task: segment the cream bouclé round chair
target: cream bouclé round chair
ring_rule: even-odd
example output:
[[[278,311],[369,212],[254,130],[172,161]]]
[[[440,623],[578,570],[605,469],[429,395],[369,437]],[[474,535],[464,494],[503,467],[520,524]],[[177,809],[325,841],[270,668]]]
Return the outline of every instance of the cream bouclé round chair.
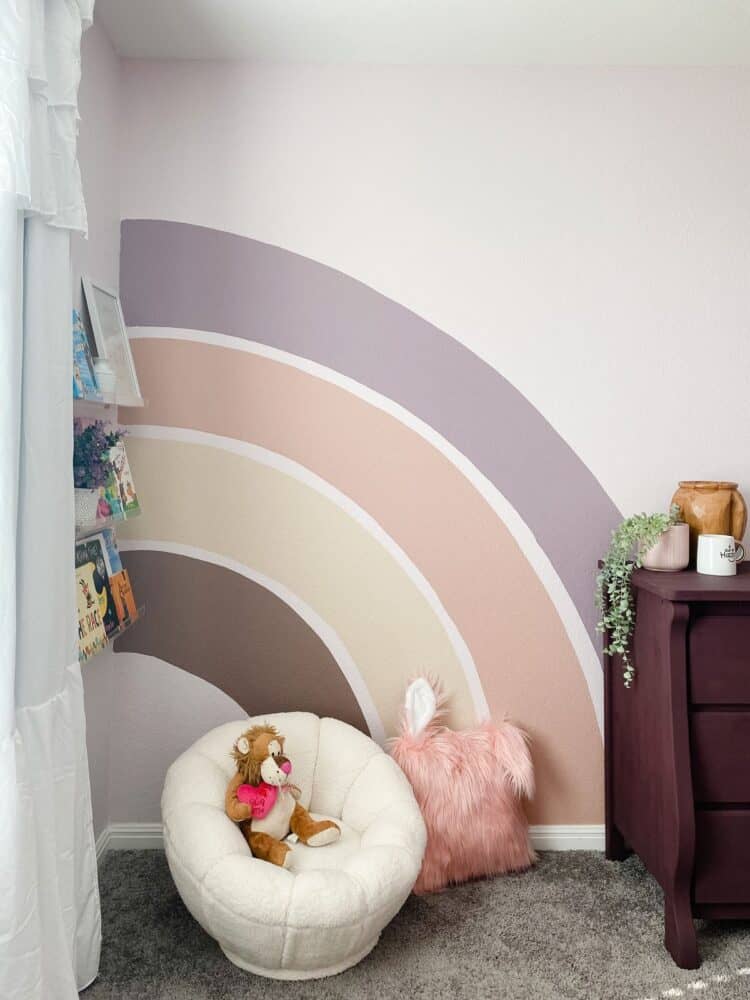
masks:
[[[343,722],[299,712],[261,716],[222,725],[200,739],[173,763],[167,774],[162,799],[165,850],[173,879],[187,908],[208,934],[215,938],[230,961],[251,972],[277,979],[317,978],[338,973],[360,961],[376,944],[381,932],[405,902],[418,875],[426,843],[425,825],[408,781],[394,761],[371,739]],[[290,867],[284,869],[253,857],[239,829],[224,813],[226,786],[236,771],[230,752],[236,739],[250,726],[267,722],[286,737],[284,751],[293,764],[291,779],[301,790],[301,802],[314,816],[334,819],[341,826],[342,836],[335,844],[315,848],[294,843]]]

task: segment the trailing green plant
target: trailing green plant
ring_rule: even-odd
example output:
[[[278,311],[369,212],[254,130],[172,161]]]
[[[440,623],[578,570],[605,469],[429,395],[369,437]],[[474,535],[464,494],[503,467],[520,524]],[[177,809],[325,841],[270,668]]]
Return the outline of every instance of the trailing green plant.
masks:
[[[632,571],[642,565],[642,557],[658,540],[667,529],[681,521],[679,505],[672,504],[669,514],[638,514],[626,519],[613,531],[609,549],[603,561],[603,567],[597,576],[596,591],[596,605],[600,613],[597,630],[605,634],[605,655],[621,655],[625,687],[631,687],[634,676],[634,668],[631,658],[630,643],[635,624],[635,609],[631,581]]]

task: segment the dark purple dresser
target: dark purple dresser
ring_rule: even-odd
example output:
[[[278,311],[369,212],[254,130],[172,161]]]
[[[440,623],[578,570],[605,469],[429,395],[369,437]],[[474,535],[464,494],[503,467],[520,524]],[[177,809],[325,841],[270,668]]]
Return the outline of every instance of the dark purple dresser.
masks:
[[[633,574],[637,611],[633,650],[636,676],[632,689],[624,689],[619,659],[605,657],[606,857],[621,861],[631,850],[638,854],[665,892],[665,945],[680,968],[694,968],[700,965],[693,917],[750,919],[750,565],[740,565],[737,577],[709,577],[691,571],[660,573],[638,570]]]

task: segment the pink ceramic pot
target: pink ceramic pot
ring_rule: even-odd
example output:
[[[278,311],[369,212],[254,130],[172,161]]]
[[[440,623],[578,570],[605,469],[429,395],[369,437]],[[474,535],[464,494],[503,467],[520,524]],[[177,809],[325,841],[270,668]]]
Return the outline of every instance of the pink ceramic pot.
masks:
[[[642,555],[642,565],[649,570],[665,572],[682,570],[688,566],[690,557],[690,542],[689,525],[685,523],[680,523],[669,528],[662,534],[656,544]]]

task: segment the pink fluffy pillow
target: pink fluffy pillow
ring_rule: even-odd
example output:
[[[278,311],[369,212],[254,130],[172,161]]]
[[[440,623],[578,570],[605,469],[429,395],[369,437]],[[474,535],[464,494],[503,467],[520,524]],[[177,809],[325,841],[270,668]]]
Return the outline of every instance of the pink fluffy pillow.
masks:
[[[427,678],[417,678],[408,688],[400,736],[392,740],[390,752],[410,781],[423,814],[428,834],[427,847],[420,875],[414,888],[415,893],[434,891],[471,878],[527,869],[536,859],[528,838],[528,825],[520,799],[532,797],[534,788],[533,768],[525,734],[507,721],[498,726],[487,722],[473,730],[454,732],[439,723],[444,699],[439,684]]]

